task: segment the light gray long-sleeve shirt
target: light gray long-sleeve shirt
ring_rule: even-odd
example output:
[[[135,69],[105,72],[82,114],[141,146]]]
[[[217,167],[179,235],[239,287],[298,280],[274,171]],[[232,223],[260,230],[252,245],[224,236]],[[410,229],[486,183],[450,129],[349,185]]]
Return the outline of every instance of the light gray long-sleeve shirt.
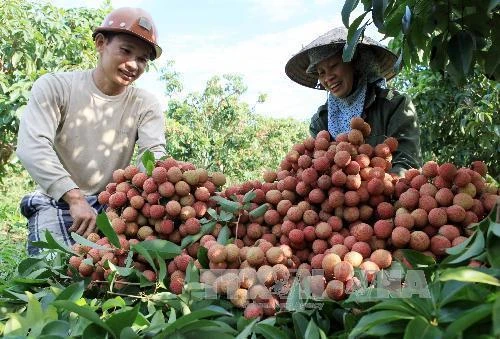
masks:
[[[151,151],[157,156],[165,155],[165,119],[159,103],[153,95],[144,90],[130,86],[121,94],[114,96],[105,95],[95,85],[90,70],[83,71],[47,74],[39,78],[32,87],[30,98],[21,118],[16,153],[23,165],[38,184],[40,191],[58,200],[68,191],[77,187],[86,195],[96,194],[105,189],[106,184],[112,181],[112,174],[114,170],[130,165],[136,142],[138,146],[138,160],[147,149]]]

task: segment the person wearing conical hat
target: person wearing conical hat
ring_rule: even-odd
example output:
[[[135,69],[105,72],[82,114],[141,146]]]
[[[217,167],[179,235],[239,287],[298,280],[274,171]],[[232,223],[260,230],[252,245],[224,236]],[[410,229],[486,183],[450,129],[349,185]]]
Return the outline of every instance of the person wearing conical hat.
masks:
[[[291,80],[299,84],[313,89],[326,90],[328,94],[326,103],[320,106],[310,121],[310,134],[315,137],[322,130],[328,130],[333,139],[343,133],[349,132],[351,118],[362,117],[371,127],[371,133],[364,141],[373,146],[382,143],[388,136],[398,139],[398,148],[393,154],[391,172],[401,176],[407,168],[421,168],[420,134],[416,111],[408,96],[387,87],[387,81],[395,76],[394,67],[397,57],[383,45],[368,37],[359,42],[351,62],[343,62],[342,55],[347,36],[347,30],[343,27],[333,28],[304,47],[286,63],[285,72]]]
[[[160,57],[162,51],[158,44],[158,32],[150,14],[140,8],[122,7],[110,12],[99,27],[92,34],[99,59],[95,68],[82,71],[48,73],[34,82],[28,103],[22,114],[18,133],[17,156],[38,185],[37,191],[27,195],[21,201],[21,211],[28,220],[28,255],[36,255],[40,250],[31,244],[44,238],[47,229],[57,241],[70,245],[74,242],[70,234],[73,231],[85,237],[96,230],[96,213],[104,207],[98,203],[96,195],[105,189],[107,184],[113,181],[113,172],[130,164],[136,145],[138,149],[138,160],[147,149],[159,158],[165,154],[164,116],[160,104],[154,95],[144,90],[130,85],[143,74],[149,61]]]

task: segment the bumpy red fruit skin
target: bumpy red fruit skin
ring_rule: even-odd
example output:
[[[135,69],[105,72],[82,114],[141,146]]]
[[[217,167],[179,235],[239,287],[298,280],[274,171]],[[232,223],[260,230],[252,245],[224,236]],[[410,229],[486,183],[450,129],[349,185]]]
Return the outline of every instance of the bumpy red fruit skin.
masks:
[[[256,303],[251,303],[247,305],[244,312],[244,317],[247,319],[252,319],[259,318],[263,316],[263,310],[261,306]]]
[[[337,280],[344,282],[350,279],[354,276],[354,269],[351,263],[345,261],[341,261],[334,266],[334,275]]]
[[[379,268],[383,269],[387,268],[391,265],[392,261],[392,256],[390,252],[384,249],[378,249],[371,253],[370,260],[375,263],[379,266]]]

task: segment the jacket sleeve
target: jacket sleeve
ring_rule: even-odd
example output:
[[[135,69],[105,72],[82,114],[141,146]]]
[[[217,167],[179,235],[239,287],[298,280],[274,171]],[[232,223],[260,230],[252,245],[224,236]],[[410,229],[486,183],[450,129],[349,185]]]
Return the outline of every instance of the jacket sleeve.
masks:
[[[410,168],[420,168],[422,163],[420,144],[420,132],[416,110],[408,95],[395,96],[399,99],[388,125],[387,132],[387,137],[395,137],[398,141],[398,147],[393,155],[391,172],[399,175],[403,175],[405,171]]]
[[[327,124],[327,109],[326,105],[320,105],[316,113],[312,116],[309,127],[309,129],[311,136],[316,137],[318,133],[322,130],[326,130],[328,129]]]

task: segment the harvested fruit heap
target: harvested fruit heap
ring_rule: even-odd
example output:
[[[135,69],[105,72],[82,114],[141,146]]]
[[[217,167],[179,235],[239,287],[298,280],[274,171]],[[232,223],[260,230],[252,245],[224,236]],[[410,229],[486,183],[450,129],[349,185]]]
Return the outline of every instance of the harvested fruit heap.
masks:
[[[199,281],[212,286],[219,293],[228,296],[236,306],[244,308],[247,318],[274,314],[276,305],[283,302],[295,273],[301,277],[301,283],[309,287],[313,295],[341,300],[361,283],[354,273],[358,269],[372,282],[377,271],[390,267],[394,259],[404,262],[401,249],[409,248],[440,259],[447,248],[460,244],[471,234],[467,226],[484,218],[498,200],[498,190],[485,182],[486,167],[482,161],[475,161],[470,168],[457,168],[452,163],[438,164],[430,160],[420,169],[407,170],[403,178],[390,174],[392,155],[398,145],[397,139],[389,138],[374,147],[363,142],[370,133],[370,126],[359,117],[351,121],[351,131],[332,140],[328,132],[324,131],[295,145],[282,162],[278,171],[266,171],[263,175],[264,182],[257,180],[229,187],[219,195],[242,203],[245,194],[251,191],[255,194],[250,211],[265,203],[268,211],[257,218],[244,209],[231,229],[233,238],[230,244],[219,244],[216,240],[221,224],[186,248],[183,253],[168,263],[171,292],[182,293],[187,264],[192,261],[201,269],[197,256],[199,245],[207,248],[210,269],[240,269],[221,273],[212,270],[202,271]],[[210,197],[216,195],[216,187],[224,185],[225,179],[219,174],[208,175],[206,171],[169,160],[157,163],[150,178],[133,167],[116,171],[113,177],[115,182],[99,195],[99,202],[109,205],[107,214],[123,246],[113,254],[76,247],[82,257],[72,257],[70,263],[84,275],[92,275],[92,279],[105,278],[104,259],[123,265],[129,244],[158,237],[179,244],[183,237],[200,233],[200,221],[210,207],[220,209]],[[136,255],[133,264],[150,280],[156,280],[155,274],[148,266],[146,260]],[[83,255],[93,257],[94,265],[81,266]],[[109,246],[106,240],[93,235],[97,244]],[[323,269],[323,275],[310,274],[313,269]],[[279,284],[279,293],[270,293]]]
[[[104,263],[108,260],[117,266],[124,266],[131,245],[145,240],[164,239],[180,245],[182,237],[199,233],[201,225],[199,219],[205,215],[209,207],[213,207],[217,204],[209,198],[215,194],[217,188],[225,185],[226,179],[224,175],[216,172],[210,175],[205,169],[196,169],[192,164],[179,162],[171,158],[157,162],[150,176],[139,171],[138,167],[131,165],[124,169],[118,169],[113,174],[113,182],[108,184],[105,190],[98,195],[99,204],[107,205],[106,214],[114,231],[118,236],[121,248],[115,248],[106,237],[95,233],[89,234],[88,239],[101,247],[100,249],[78,244],[73,245],[74,252],[80,255],[71,257],[70,264],[84,276],[90,276],[93,281],[102,281],[110,272]],[[133,265],[137,270],[141,271],[148,280],[152,281],[156,280],[156,275],[143,256],[135,254]],[[185,270],[189,261],[182,262],[187,255],[176,258],[179,270]],[[195,256],[199,243],[195,243],[186,249],[191,256]],[[86,257],[92,259],[92,264],[83,261]],[[175,264],[172,260],[169,270]]]

